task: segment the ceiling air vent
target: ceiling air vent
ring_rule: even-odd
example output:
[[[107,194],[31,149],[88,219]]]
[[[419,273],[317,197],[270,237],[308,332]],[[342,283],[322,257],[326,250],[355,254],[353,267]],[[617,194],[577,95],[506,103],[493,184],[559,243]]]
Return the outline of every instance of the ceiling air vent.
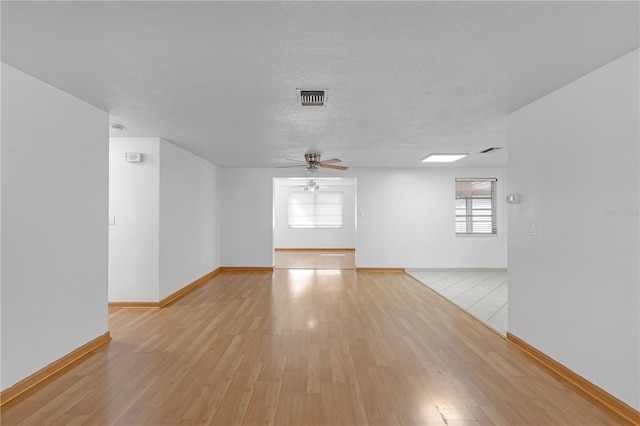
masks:
[[[324,106],[326,98],[325,94],[325,90],[299,90],[299,95],[300,101],[302,106]]]
[[[484,154],[497,150],[502,149],[502,147],[492,147],[479,152],[482,154]]]

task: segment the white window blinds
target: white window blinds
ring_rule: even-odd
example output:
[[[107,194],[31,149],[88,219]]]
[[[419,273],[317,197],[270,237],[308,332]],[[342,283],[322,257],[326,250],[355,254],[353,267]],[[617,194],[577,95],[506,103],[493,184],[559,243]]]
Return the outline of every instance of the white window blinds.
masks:
[[[456,179],[455,210],[455,230],[456,234],[497,234],[496,195],[496,188],[497,178],[485,179]]]
[[[291,192],[289,196],[289,210],[288,219],[290,228],[342,228],[343,224],[343,192],[316,192]]]

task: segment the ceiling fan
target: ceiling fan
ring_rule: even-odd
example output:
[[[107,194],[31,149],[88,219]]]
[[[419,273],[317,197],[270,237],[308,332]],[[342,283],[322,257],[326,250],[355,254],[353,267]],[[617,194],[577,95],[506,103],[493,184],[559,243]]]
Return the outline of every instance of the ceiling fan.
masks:
[[[314,173],[320,170],[320,168],[328,168],[340,170],[347,170],[348,167],[336,165],[331,163],[337,163],[342,161],[336,158],[331,159],[322,161],[320,160],[321,156],[318,154],[310,153],[312,154],[305,154],[305,161],[296,160],[290,159],[286,159],[289,161],[295,161],[301,163],[296,165],[288,166],[282,166],[278,168],[297,167],[305,167],[306,173]]]
[[[290,188],[303,188],[305,192],[306,191],[313,192],[320,190],[321,188],[325,188],[326,187],[319,186],[315,180],[313,179],[309,179],[306,185],[302,185],[290,186]]]

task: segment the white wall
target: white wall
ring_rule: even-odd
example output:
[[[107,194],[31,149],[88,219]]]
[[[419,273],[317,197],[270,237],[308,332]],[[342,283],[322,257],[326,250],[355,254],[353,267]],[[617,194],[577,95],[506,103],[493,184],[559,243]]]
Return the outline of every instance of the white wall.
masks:
[[[412,169],[358,169],[358,223],[356,261],[357,267],[453,268],[507,268],[506,210],[504,192],[506,177],[505,169],[464,169],[456,168]],[[498,236],[456,236],[454,226],[455,178],[497,178],[497,202]]]
[[[107,332],[107,241],[108,141],[108,114],[86,103],[2,63],[2,167],[2,249],[1,328],[2,390],[6,389],[72,351]]]
[[[276,174],[276,169],[253,168],[249,169],[237,168],[221,168],[222,181],[221,216],[221,266],[252,266],[269,267],[273,266],[273,183],[272,179]]]
[[[640,321],[639,222],[638,211],[640,202],[639,103],[639,57],[637,50],[512,114],[509,119],[509,192],[523,194],[523,204],[509,206],[509,328],[512,333],[636,409],[640,409]],[[528,224],[537,223],[537,236],[527,236]]]
[[[506,249],[506,213],[503,190],[506,180],[505,169],[426,168],[372,169],[350,169],[338,176],[357,178],[357,209],[363,214],[357,217],[356,248],[356,266],[361,267],[452,268],[505,268],[507,264]],[[272,266],[273,230],[273,204],[271,178],[283,175],[276,169],[237,169],[222,169],[223,192],[222,197],[222,252],[221,265],[226,266]],[[498,221],[499,235],[490,237],[456,237],[454,231],[455,177],[498,177]],[[323,170],[324,176],[337,176]]]
[[[157,302],[219,267],[220,263],[220,195],[218,167],[166,141],[156,138],[110,138],[110,172],[109,207],[110,215],[115,215],[115,225],[109,226],[109,302]],[[141,152],[142,163],[126,163],[124,159],[125,152]]]
[[[2,185],[2,136],[0,133],[0,242],[2,241],[2,195],[1,197],[2,189],[1,191]],[[3,381],[2,380],[2,342],[1,335],[2,303],[0,303],[0,390],[5,388],[2,385]],[[1,267],[2,263],[2,249],[1,251],[2,244],[0,243],[0,300],[1,302],[2,288],[2,271]],[[2,123],[1,125],[2,115],[2,102],[0,102],[0,132],[1,134]],[[0,83],[2,80],[2,70],[5,68],[0,66]],[[1,97],[2,88],[0,86],[0,99]]]
[[[109,226],[109,302],[128,301],[159,301],[159,242],[160,146],[158,138],[110,138],[109,143],[109,215],[115,216],[115,225]],[[142,154],[142,162],[136,163],[125,162],[125,155],[129,152],[138,152]]]
[[[160,260],[160,299],[163,299],[181,288],[216,269],[220,266],[220,183],[218,167],[162,139],[160,145]]]
[[[307,184],[309,178],[274,178],[274,213],[275,223],[274,234],[275,248],[355,248],[356,230],[356,181],[352,178],[314,178],[315,183],[321,187],[320,192],[341,192],[343,196],[343,226],[338,229],[329,228],[325,229],[309,229],[289,228],[288,223],[289,196],[291,192],[304,192],[304,189],[294,187]]]

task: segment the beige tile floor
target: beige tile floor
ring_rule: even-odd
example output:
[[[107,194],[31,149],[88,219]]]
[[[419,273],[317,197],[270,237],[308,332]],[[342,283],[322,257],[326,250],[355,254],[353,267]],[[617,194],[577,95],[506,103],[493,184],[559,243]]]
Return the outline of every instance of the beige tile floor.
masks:
[[[464,309],[503,335],[506,335],[508,318],[508,296],[507,271],[490,272],[480,271],[434,271],[414,269],[406,269],[407,273]]]

